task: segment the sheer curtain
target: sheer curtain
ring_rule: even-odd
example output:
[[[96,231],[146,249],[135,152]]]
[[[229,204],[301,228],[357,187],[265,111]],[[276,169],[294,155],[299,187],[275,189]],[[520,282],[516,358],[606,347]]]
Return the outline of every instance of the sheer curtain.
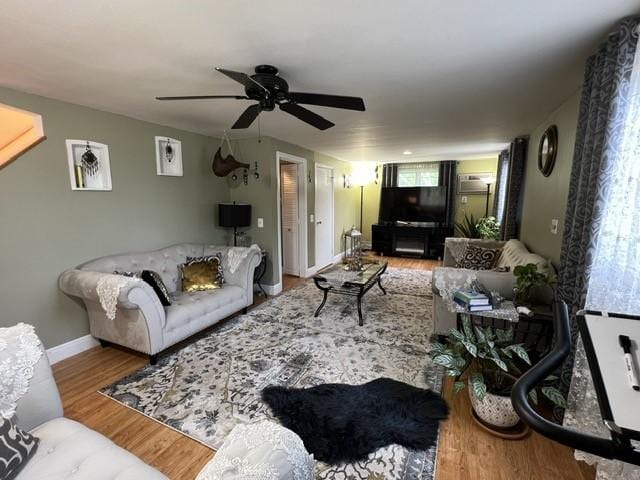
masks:
[[[636,50],[627,99],[627,108],[619,139],[620,147],[613,161],[609,180],[612,186],[608,191],[604,203],[604,210],[593,259],[591,272],[587,287],[586,308],[599,311],[640,315],[640,48]],[[597,400],[583,346],[579,340],[576,350],[575,362],[564,425],[606,437],[610,436],[602,422]],[[576,458],[597,465],[597,480],[625,479],[630,480],[640,480],[640,468],[617,461],[612,461],[576,451]]]

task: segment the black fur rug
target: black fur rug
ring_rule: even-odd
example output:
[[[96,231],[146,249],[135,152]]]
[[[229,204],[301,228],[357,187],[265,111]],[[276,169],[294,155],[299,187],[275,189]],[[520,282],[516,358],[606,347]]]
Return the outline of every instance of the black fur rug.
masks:
[[[265,388],[262,393],[262,398],[271,408],[273,413],[285,427],[297,433],[302,439],[307,449],[316,459],[329,464],[362,460],[377,449],[390,444],[398,444],[415,450],[426,450],[437,441],[439,422],[448,417],[448,405],[438,394],[387,378],[381,378],[362,385],[325,384],[305,389],[295,389],[273,386]]]

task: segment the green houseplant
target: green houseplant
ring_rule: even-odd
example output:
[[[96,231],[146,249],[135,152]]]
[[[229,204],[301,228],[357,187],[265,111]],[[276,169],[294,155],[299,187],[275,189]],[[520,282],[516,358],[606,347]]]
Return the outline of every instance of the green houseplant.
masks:
[[[516,278],[516,285],[514,291],[514,299],[517,304],[524,305],[531,304],[537,297],[548,296],[552,289],[556,281],[555,276],[551,273],[553,269],[549,267],[546,272],[539,271],[537,265],[533,263],[516,266],[512,272]]]
[[[481,238],[485,239],[498,240],[500,236],[500,224],[494,216],[490,216],[482,218],[477,222],[476,227]]]
[[[465,212],[462,222],[456,222],[455,226],[457,230],[461,237],[468,238],[481,238],[480,233],[477,228],[477,223],[478,223],[473,214],[467,215]]]
[[[431,344],[430,353],[434,363],[444,367],[446,376],[455,377],[454,392],[459,392],[467,386],[474,411],[486,423],[499,428],[513,427],[519,419],[510,401],[510,392],[517,379],[531,363],[528,353],[522,344],[515,344],[513,326],[506,330],[472,325],[469,315],[463,316],[462,329],[451,329],[445,340]],[[566,403],[562,394],[554,387],[548,384],[555,380],[550,377],[544,384],[530,393],[531,401],[537,404],[539,391],[555,405],[564,407]]]

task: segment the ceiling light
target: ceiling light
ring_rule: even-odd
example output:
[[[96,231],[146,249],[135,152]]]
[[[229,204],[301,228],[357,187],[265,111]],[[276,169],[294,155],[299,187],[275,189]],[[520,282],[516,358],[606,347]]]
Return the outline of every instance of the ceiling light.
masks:
[[[411,155],[413,152],[409,150],[405,150],[404,152],[403,150],[403,155]]]

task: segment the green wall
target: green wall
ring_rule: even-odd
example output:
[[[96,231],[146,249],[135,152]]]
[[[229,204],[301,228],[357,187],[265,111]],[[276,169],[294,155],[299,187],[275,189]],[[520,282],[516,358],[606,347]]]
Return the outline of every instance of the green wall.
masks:
[[[371,225],[378,223],[379,209],[380,205],[381,185],[373,183],[368,185],[364,189],[364,212],[363,216],[364,220],[363,225],[364,240],[371,243]],[[465,213],[469,214],[473,214],[476,218],[484,216],[486,197],[484,194],[475,194],[471,195],[467,194],[467,204],[462,204],[462,195],[455,194],[455,218],[456,222],[461,221]],[[459,161],[457,167],[457,173],[461,174],[482,173],[492,173],[495,177],[497,168],[497,156],[493,158]],[[489,213],[492,214],[494,186],[492,184],[489,202]]]
[[[485,216],[486,204],[486,194],[469,194],[461,195],[456,193],[455,198],[455,221],[459,222],[463,220],[465,214],[472,215],[477,219]],[[473,160],[466,160],[458,162],[457,169],[457,174],[491,173],[495,178],[496,174],[498,159],[496,154],[496,158],[492,158]],[[493,215],[493,205],[495,188],[495,184],[490,186],[489,205],[489,215]],[[462,200],[463,195],[467,197],[467,203],[463,205]]]
[[[20,322],[32,323],[48,348],[88,334],[88,326],[85,310],[58,290],[57,278],[62,271],[94,258],[120,252],[155,249],[182,242],[221,243],[224,233],[215,228],[214,207],[217,202],[229,200],[229,190],[224,180],[214,176],[210,169],[211,156],[218,144],[214,139],[42,97],[0,88],[0,102],[41,114],[48,139],[0,171],[0,252],[0,303],[2,307],[0,326],[8,326]],[[65,139],[92,139],[109,146],[113,190],[108,192],[73,192],[70,187],[67,164]],[[154,135],[167,135],[182,141],[184,177],[156,176]]]
[[[271,285],[278,283],[280,271],[280,261],[278,256],[277,207],[277,190],[276,153],[281,152],[307,159],[307,172],[306,179],[311,172],[311,182],[307,182],[307,222],[308,268],[315,266],[315,224],[309,222],[309,215],[314,214],[315,202],[314,166],[317,162],[334,168],[334,230],[335,234],[334,245],[334,255],[341,252],[341,233],[359,220],[359,198],[354,189],[343,189],[342,184],[342,175],[351,172],[351,164],[271,137],[263,137],[259,143],[257,138],[239,140],[232,142],[234,153],[238,161],[249,163],[253,169],[257,161],[261,179],[257,182],[251,176],[246,187],[240,179],[234,183],[228,176],[228,184],[231,189],[231,200],[252,204],[252,225],[247,231],[253,241],[268,251],[269,259],[268,268],[264,278],[264,284]],[[264,228],[257,228],[257,218],[264,218]]]
[[[562,236],[564,227],[566,205],[574,150],[580,99],[580,92],[576,92],[542,122],[530,135],[528,154],[524,185],[522,223],[520,229],[520,239],[533,251],[550,259],[554,265],[559,266]],[[537,164],[538,147],[540,139],[545,130],[552,124],[558,125],[558,152],[554,169],[549,177],[545,177],[539,172]],[[558,234],[552,234],[550,230],[551,219],[559,219]]]

